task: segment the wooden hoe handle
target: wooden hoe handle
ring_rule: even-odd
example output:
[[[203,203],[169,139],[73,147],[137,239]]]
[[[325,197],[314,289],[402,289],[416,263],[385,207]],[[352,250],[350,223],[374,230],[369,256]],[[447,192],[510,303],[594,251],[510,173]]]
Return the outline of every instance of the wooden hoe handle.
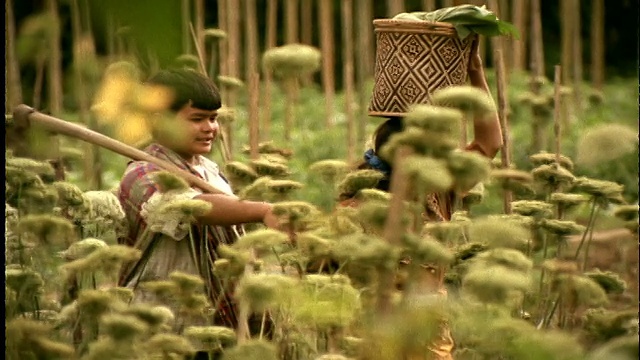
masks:
[[[128,145],[92,130],[67,121],[62,120],[55,117],[43,114],[26,105],[22,104],[15,107],[13,116],[18,126],[28,127],[33,124],[47,131],[76,138],[107,149],[124,156],[137,161],[146,161],[154,164],[163,169],[171,172],[181,177],[191,185],[196,187],[208,193],[217,194],[225,194],[224,192],[191,173],[182,169],[171,163],[157,158],[145,152]]]

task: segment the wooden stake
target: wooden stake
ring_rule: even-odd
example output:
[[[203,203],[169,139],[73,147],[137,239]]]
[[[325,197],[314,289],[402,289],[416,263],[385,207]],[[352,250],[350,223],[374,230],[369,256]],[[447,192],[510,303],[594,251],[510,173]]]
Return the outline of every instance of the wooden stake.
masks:
[[[354,73],[353,64],[354,60],[353,29],[353,0],[344,0],[341,2],[342,8],[342,22],[343,44],[343,81],[345,93],[345,109],[348,127],[347,134],[348,145],[347,149],[347,158],[349,162],[353,162],[355,158],[356,134],[355,117],[353,109],[354,97]]]
[[[289,44],[297,43],[299,41],[298,32],[298,28],[299,0],[285,0],[286,24],[286,43]]]
[[[605,45],[604,40],[605,16],[604,0],[592,0],[591,34],[591,80],[594,87],[599,90],[602,90],[604,83],[604,75],[605,71],[604,64]]]
[[[241,43],[242,45],[240,10],[236,0],[227,0],[226,9],[228,13],[227,23],[228,27],[227,37],[228,41],[228,76],[236,78],[240,78],[241,61]],[[232,126],[226,125],[223,130],[225,141],[229,154],[229,159],[233,158],[234,148],[234,139]],[[227,102],[226,106],[231,109],[235,109],[237,101],[236,89],[227,92]]]
[[[333,1],[319,1],[319,21],[321,32],[321,38],[320,38],[322,57],[322,82],[325,98],[325,124],[328,128],[333,126],[334,104],[335,85],[334,78],[334,51],[333,16]]]
[[[190,0],[182,0],[181,3],[182,27],[183,54],[191,54],[191,41],[189,33],[189,24],[191,23],[190,6]]]
[[[531,43],[532,47],[531,68],[534,76],[544,76],[545,74],[544,52],[543,47],[542,28],[540,10],[540,0],[531,0],[531,20],[532,32]]]
[[[390,19],[391,18],[401,13],[405,12],[405,7],[404,0],[387,0],[387,15]]]
[[[62,65],[61,40],[60,20],[56,0],[47,0],[46,2],[49,15],[52,23],[48,46],[49,47],[48,68],[48,89],[49,109],[51,114],[55,116],[61,114],[63,107]]]
[[[422,3],[422,11],[432,11],[436,10],[436,0],[423,0]]]
[[[556,167],[560,167],[561,141],[561,121],[560,117],[562,105],[562,100],[560,92],[561,84],[561,66],[557,64],[554,68],[554,131],[555,143],[556,163]]]
[[[228,75],[228,63],[229,59],[228,52],[228,38],[229,36],[228,31],[227,10],[226,12],[227,4],[227,0],[217,0],[218,8],[218,28],[226,33],[227,35],[226,39],[221,39],[218,43],[218,54],[219,70],[218,74],[226,76]],[[224,89],[220,88],[222,98],[225,105],[227,104],[226,95]]]
[[[313,30],[313,10],[314,0],[301,0],[300,12],[301,24],[301,44],[313,45],[312,28]],[[303,86],[307,86],[313,83],[313,74],[308,74],[301,77],[301,82]]]
[[[248,81],[249,107],[248,105],[249,121],[249,138],[250,156],[253,160],[258,158],[259,130],[259,86],[258,63],[258,45],[257,22],[255,5],[255,0],[244,0],[245,16],[245,44],[247,57],[246,66],[246,70]]]
[[[7,111],[11,112],[13,107],[23,102],[22,90],[20,76],[20,69],[15,50],[15,23],[12,0],[6,0],[5,4],[6,47],[7,67],[5,93],[5,102],[7,106]]]
[[[401,237],[403,233],[402,220],[404,208],[404,202],[409,193],[409,183],[401,163],[408,157],[413,154],[413,150],[407,146],[400,146],[396,151],[393,164],[394,170],[391,175],[390,186],[391,197],[388,214],[383,232],[383,237],[392,245],[397,245],[400,241]],[[384,270],[379,272],[379,281],[377,306],[378,312],[385,315],[391,313],[391,296],[393,289],[394,272],[382,269]]]
[[[509,109],[507,90],[507,85],[505,77],[505,73],[504,58],[501,50],[502,45],[498,40],[494,44],[494,66],[496,69],[497,93],[498,101],[498,114],[500,122],[502,135],[502,140],[503,144],[501,150],[501,154],[502,168],[506,169],[510,169],[511,143],[508,115],[508,107]],[[511,214],[511,203],[513,200],[513,195],[511,190],[504,190],[503,209],[505,214]]]
[[[195,0],[195,28],[197,44],[203,53],[203,59],[206,63],[207,58],[205,50],[206,49],[205,44],[205,38],[204,34],[205,26],[205,5],[204,0]]]
[[[271,70],[267,69],[264,69],[264,89],[262,111],[263,109],[262,124],[262,130],[261,135],[264,140],[269,139],[270,135],[271,109],[271,105],[273,77]],[[277,43],[276,41],[277,21],[277,10],[278,0],[268,0],[267,5],[267,29],[265,42],[266,46],[266,50],[268,50],[275,47]]]
[[[364,144],[366,136],[366,126],[368,119],[368,104],[371,94],[368,93],[367,81],[372,75],[372,62],[373,56],[371,55],[373,46],[372,41],[372,20],[373,20],[371,0],[357,0],[355,7],[355,12],[360,15],[356,17],[357,24],[356,39],[356,53],[360,55],[356,57],[356,66],[355,70],[356,78],[356,85],[358,96],[359,110],[357,120],[357,144]]]
[[[570,69],[573,56],[572,55],[574,49],[572,44],[574,27],[572,23],[574,19],[572,5],[573,0],[560,0],[560,12],[563,19],[561,23],[561,67],[564,69]],[[562,74],[562,82],[571,87],[573,85],[573,81],[571,72],[565,71]]]
[[[572,42],[573,46],[572,52],[573,58],[573,88],[574,108],[580,113],[582,108],[581,93],[581,87],[583,76],[582,42],[581,29],[580,0],[572,0],[572,12],[574,17],[572,22],[573,28],[572,34],[573,38]],[[569,68],[564,68],[566,73]],[[567,121],[570,119],[565,119],[563,120]]]
[[[529,0],[521,0],[513,2],[512,6],[512,15],[513,23],[520,32],[520,40],[513,39],[512,60],[512,69],[515,71],[524,71],[526,68],[526,55],[528,31],[527,22],[525,20],[528,7],[527,6]]]

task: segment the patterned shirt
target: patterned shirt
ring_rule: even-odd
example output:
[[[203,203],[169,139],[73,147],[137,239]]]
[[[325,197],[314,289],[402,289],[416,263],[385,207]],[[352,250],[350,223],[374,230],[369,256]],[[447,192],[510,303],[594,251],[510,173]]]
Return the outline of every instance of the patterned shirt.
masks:
[[[118,191],[118,198],[125,212],[129,230],[127,236],[117,239],[120,244],[136,247],[143,253],[140,260],[124,265],[119,280],[119,285],[134,289],[134,302],[161,302],[148,292],[141,289],[138,285],[146,281],[168,280],[170,272],[179,271],[201,276],[205,283],[205,289],[211,304],[218,304],[213,320],[213,324],[233,327],[237,326],[236,310],[230,295],[231,291],[230,286],[225,286],[212,272],[212,266],[217,257],[217,249],[220,244],[232,244],[243,231],[241,226],[214,226],[192,225],[183,233],[173,227],[151,230],[145,219],[145,208],[156,196],[161,196],[158,184],[154,182],[152,173],[164,170],[151,163],[143,161],[130,162],[120,183]],[[152,144],[144,150],[148,154],[171,163],[207,181],[233,195],[227,182],[218,172],[218,167],[212,161],[202,158],[199,171],[174,152],[158,144]],[[193,188],[180,195],[185,197],[192,198],[202,193],[199,189]],[[199,323],[178,325],[178,331],[189,325],[200,325],[211,324],[208,318]],[[189,246],[192,241],[196,246]]]

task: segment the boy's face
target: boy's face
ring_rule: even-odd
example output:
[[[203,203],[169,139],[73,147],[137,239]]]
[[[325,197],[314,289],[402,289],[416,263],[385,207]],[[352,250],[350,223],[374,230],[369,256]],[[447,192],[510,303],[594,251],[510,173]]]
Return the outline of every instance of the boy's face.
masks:
[[[188,160],[194,156],[207,154],[211,152],[213,143],[217,136],[219,129],[219,125],[217,121],[217,110],[205,110],[193,108],[189,103],[177,113],[175,119],[175,126],[171,128],[180,133],[165,133],[162,142],[176,152],[184,157]]]

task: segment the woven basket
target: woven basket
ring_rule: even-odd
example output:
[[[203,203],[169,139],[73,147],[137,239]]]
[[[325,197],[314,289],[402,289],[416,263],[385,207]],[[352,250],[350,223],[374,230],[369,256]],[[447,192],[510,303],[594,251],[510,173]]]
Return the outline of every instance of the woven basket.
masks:
[[[404,116],[411,104],[428,104],[432,93],[442,87],[466,84],[470,53],[475,35],[460,40],[453,25],[447,23],[383,19],[373,20],[376,39],[376,52],[373,95],[369,107],[369,115],[380,117]]]

